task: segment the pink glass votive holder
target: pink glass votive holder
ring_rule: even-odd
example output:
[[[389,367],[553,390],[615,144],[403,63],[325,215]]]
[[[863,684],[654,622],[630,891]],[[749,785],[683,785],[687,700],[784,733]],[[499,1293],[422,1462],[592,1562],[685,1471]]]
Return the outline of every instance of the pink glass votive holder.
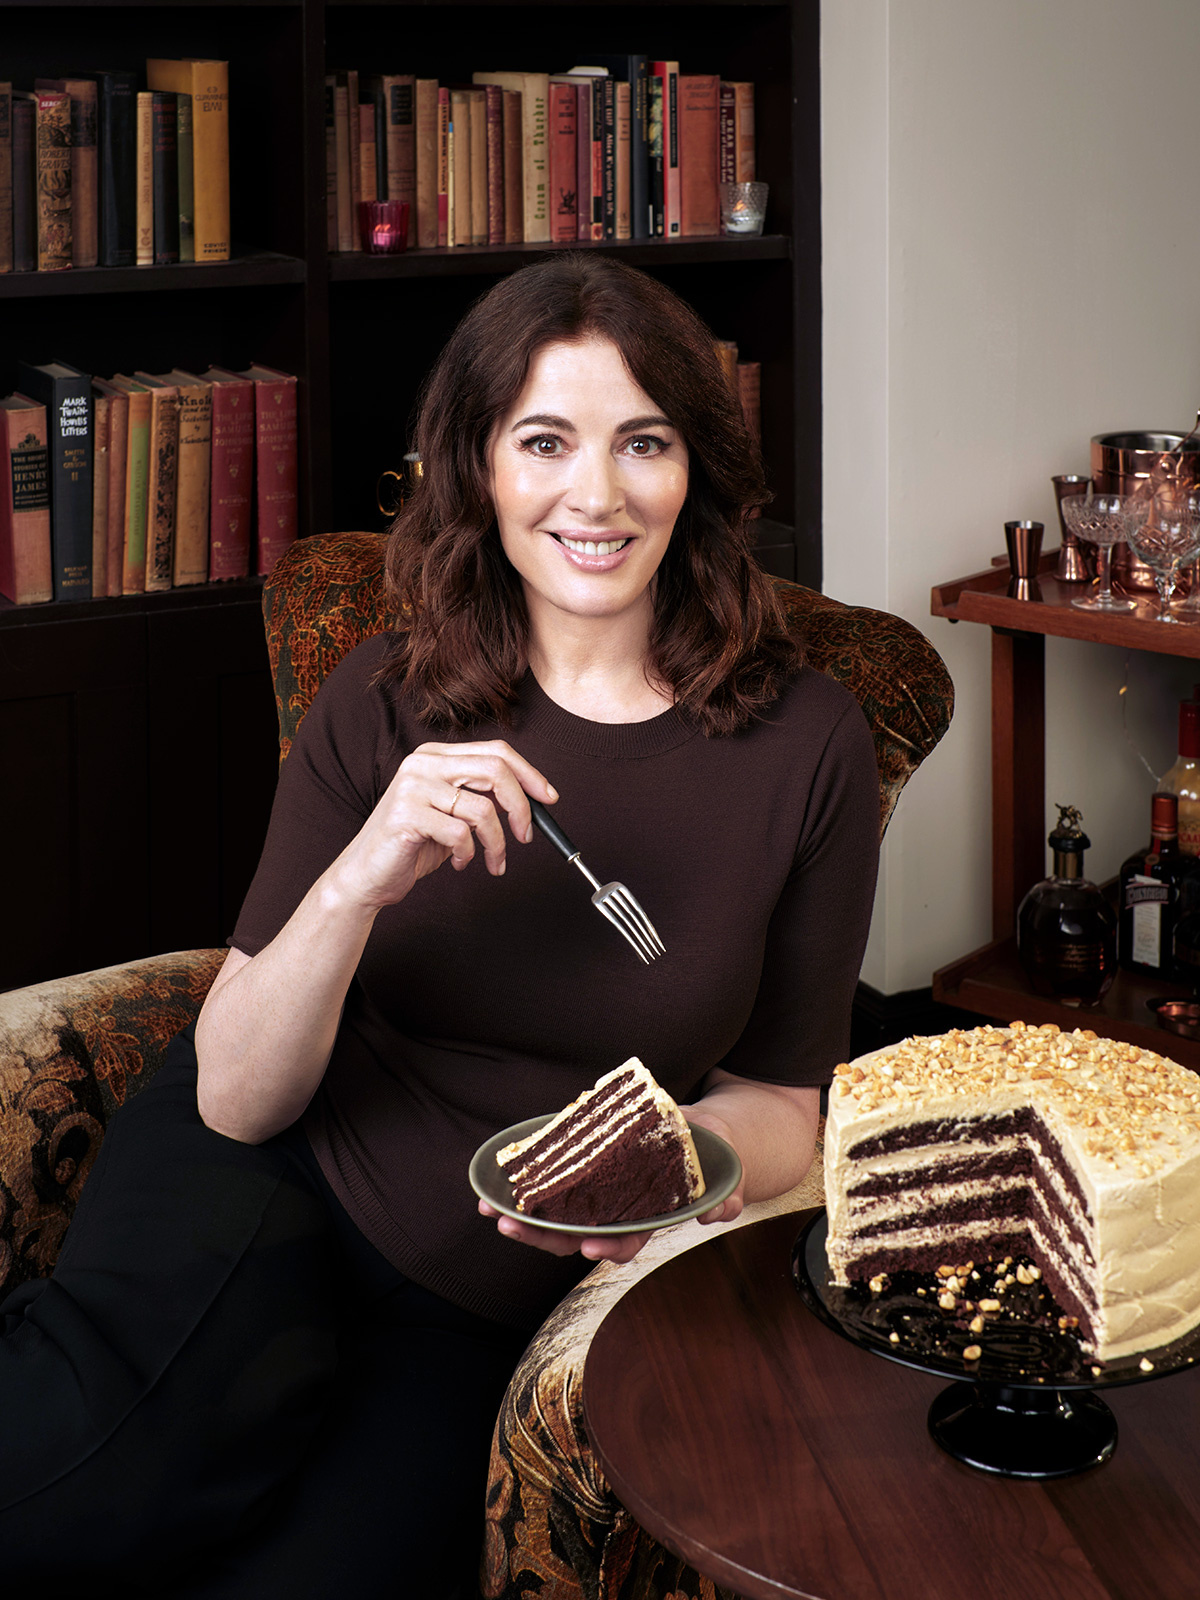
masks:
[[[391,201],[361,201],[358,208],[361,240],[365,251],[375,254],[399,253],[406,250],[410,207],[409,202]]]

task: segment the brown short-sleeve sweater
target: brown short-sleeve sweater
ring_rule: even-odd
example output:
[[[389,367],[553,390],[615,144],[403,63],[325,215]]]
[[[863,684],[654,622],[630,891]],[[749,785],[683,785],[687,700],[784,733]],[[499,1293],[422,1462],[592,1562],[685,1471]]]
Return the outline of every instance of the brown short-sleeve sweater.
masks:
[[[304,1121],[321,1168],[364,1235],[406,1275],[465,1308],[515,1326],[532,1328],[590,1265],[577,1256],[563,1260],[505,1239],[479,1213],[466,1176],[470,1156],[493,1133],[529,1116],[556,1110],[630,1055],[639,1055],[673,1097],[687,1102],[713,1067],[765,1082],[812,1086],[826,1082],[848,1046],[850,1005],[869,925],[877,862],[879,790],[872,742],[860,706],[843,687],[805,667],[763,718],[733,737],[706,737],[675,709],[633,725],[592,724],[561,709],[526,675],[510,728],[481,727],[472,738],[505,738],[560,791],[554,813],[599,881],[620,880],[639,898],[664,939],[667,954],[647,967],[590,904],[588,884],[539,833],[528,846],[509,839],[505,876],[492,878],[479,857],[461,874],[445,868],[420,881],[402,903],[380,911],[350,990],[329,1067]],[[230,943],[252,956],[272,940],[318,876],[358,831],[409,751],[437,735],[415,717],[401,688],[373,684],[388,641],[378,636],[352,651],[317,693],[281,774],[266,846]]]

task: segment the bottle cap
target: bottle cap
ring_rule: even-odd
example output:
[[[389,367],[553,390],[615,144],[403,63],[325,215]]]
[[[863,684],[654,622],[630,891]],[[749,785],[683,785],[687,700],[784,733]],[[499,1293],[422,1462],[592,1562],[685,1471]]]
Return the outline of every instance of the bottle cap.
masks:
[[[1075,807],[1061,805],[1056,802],[1060,814],[1057,825],[1048,838],[1048,843],[1053,850],[1059,853],[1080,853],[1091,846],[1091,840],[1081,831],[1082,816]]]
[[[1200,700],[1180,701],[1179,712],[1179,756],[1191,759],[1200,758]]]
[[[1152,796],[1152,809],[1151,830],[1152,838],[1164,839],[1177,837],[1178,827],[1178,798],[1173,794],[1158,792]]]

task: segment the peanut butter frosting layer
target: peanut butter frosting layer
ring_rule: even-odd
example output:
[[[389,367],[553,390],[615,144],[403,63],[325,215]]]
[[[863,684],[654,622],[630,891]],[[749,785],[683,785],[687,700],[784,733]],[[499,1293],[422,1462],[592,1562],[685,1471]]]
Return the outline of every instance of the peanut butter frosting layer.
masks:
[[[938,1179],[939,1165],[961,1196],[973,1157],[983,1166],[1001,1150],[1012,1151],[1027,1175],[997,1184],[998,1193],[1019,1182],[1058,1218],[1051,1252],[1058,1275],[1077,1284],[1083,1302],[1095,1307],[1089,1334],[1099,1356],[1110,1359],[1170,1341],[1200,1323],[1200,1077],[1154,1051],[1099,1037],[1089,1028],[1065,1032],[1051,1024],[1036,1028],[1019,1023],[916,1038],[838,1067],[831,1090],[825,1150],[830,1262],[838,1281],[846,1283],[858,1258],[887,1246],[886,1211],[909,1218],[908,1230],[898,1226],[893,1247],[902,1254],[915,1203],[934,1208],[947,1193]],[[990,1202],[985,1187],[974,1199],[982,1218]]]

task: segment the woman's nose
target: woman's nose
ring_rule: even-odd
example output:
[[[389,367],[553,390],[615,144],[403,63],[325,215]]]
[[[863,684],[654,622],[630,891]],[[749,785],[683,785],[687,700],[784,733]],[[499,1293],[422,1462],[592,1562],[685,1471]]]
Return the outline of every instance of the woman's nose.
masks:
[[[624,492],[618,463],[608,449],[587,450],[579,450],[574,459],[571,480],[568,486],[567,502],[572,511],[598,523],[624,507]]]

